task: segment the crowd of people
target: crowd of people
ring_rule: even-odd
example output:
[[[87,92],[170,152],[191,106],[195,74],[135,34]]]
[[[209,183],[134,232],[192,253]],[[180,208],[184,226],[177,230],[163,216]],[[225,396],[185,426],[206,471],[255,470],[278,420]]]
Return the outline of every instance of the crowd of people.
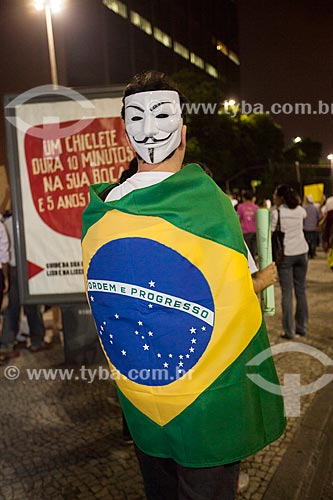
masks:
[[[329,197],[321,204],[315,204],[311,194],[304,197],[302,206],[300,195],[289,185],[279,185],[273,195],[273,207],[268,199],[261,205],[271,209],[271,232],[275,231],[278,225],[284,236],[283,241],[283,259],[276,263],[282,297],[281,305],[282,311],[282,329],[281,338],[290,339],[296,337],[302,337],[306,335],[308,319],[308,310],[306,294],[306,277],[308,265],[308,259],[314,259],[317,254],[317,248],[321,246],[328,255],[328,265],[333,270],[333,197]],[[259,207],[256,203],[255,193],[248,191],[244,191],[239,201],[235,196],[231,195],[233,205],[239,216],[244,238],[254,259],[257,255],[256,240],[256,212]],[[293,294],[295,294],[296,302],[295,316],[293,310]]]

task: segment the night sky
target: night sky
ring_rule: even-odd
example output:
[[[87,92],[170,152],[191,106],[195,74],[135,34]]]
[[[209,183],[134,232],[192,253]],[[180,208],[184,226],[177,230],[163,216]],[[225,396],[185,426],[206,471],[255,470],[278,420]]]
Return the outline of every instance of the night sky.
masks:
[[[241,98],[251,103],[263,103],[266,110],[272,103],[299,102],[309,102],[317,111],[319,99],[331,105],[333,113],[333,2],[326,0],[280,0],[276,2],[261,0],[239,0],[239,36],[241,63]],[[323,158],[333,151],[333,114],[300,116],[293,113],[289,115],[274,115],[275,120],[282,125],[285,135],[286,146],[290,143],[291,137],[306,136],[323,143]]]

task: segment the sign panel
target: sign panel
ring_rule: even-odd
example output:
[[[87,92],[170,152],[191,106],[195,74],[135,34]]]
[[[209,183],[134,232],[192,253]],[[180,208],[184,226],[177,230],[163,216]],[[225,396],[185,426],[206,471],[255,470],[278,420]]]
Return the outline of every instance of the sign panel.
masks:
[[[11,188],[16,232],[16,249],[20,280],[20,291],[23,303],[65,303],[84,300],[84,286],[80,239],[82,211],[88,203],[89,184],[101,182],[116,183],[133,156],[132,149],[128,146],[120,113],[121,103],[120,90],[99,94],[96,90],[92,96],[89,91],[80,99],[73,100],[63,97],[66,91],[62,90],[62,96],[53,91],[53,96],[17,104],[9,99],[6,109],[8,125],[7,130],[9,151]]]

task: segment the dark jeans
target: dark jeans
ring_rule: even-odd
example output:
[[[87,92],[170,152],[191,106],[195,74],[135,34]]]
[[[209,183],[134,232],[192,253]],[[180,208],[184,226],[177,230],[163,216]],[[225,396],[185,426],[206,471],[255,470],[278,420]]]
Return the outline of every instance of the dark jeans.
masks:
[[[243,235],[246,243],[254,259],[257,253],[257,246],[256,233],[246,233]]]
[[[9,282],[10,284],[8,300],[8,305],[3,316],[3,329],[1,339],[2,348],[10,350],[13,348],[16,336],[19,327],[20,305],[17,276],[17,268],[11,266],[10,269]],[[30,331],[31,345],[35,347],[40,347],[43,343],[45,332],[44,324],[39,305],[24,305],[24,311],[26,315]]]
[[[135,449],[144,481],[147,500],[234,500],[236,496],[240,466],[240,462],[237,462],[223,466],[200,468],[192,468],[181,466],[171,459],[153,457],[145,454],[135,446]]]
[[[317,239],[318,235],[317,231],[304,231],[304,235],[307,242],[309,246],[309,253],[308,251],[309,258],[314,258],[316,255]]]
[[[293,317],[293,290],[295,290],[296,302],[296,311],[295,315],[296,329],[297,334],[305,335],[308,321],[308,310],[306,294],[306,276],[308,263],[307,254],[303,254],[292,256],[285,256],[283,262],[278,265],[278,270],[279,278],[282,294],[282,323],[285,336],[292,338],[295,332]]]

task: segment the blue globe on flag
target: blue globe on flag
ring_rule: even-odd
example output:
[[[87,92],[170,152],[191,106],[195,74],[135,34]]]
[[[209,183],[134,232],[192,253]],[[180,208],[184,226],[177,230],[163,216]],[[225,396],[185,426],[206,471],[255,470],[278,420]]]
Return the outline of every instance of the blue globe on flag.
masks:
[[[88,296],[100,338],[109,360],[122,375],[140,384],[155,386],[166,385],[183,376],[193,368],[205,351],[210,340],[214,323],[214,303],[210,288],[202,272],[178,252],[154,240],[143,238],[130,238],[126,237],[109,242],[100,247],[91,260],[87,275]]]

